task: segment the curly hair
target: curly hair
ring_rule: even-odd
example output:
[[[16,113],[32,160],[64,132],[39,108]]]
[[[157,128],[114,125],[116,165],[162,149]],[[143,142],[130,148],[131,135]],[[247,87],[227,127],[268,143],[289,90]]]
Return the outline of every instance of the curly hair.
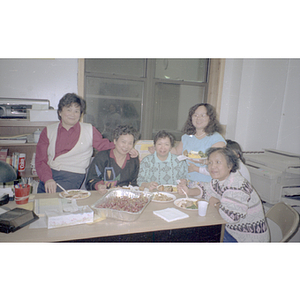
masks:
[[[155,145],[158,139],[165,138],[169,138],[171,145],[171,147],[174,147],[175,143],[175,138],[172,134],[165,131],[166,130],[162,130],[158,132],[157,133],[154,138],[154,145]]]
[[[224,156],[226,160],[227,164],[228,167],[231,168],[230,172],[235,173],[239,168],[239,159],[236,154],[235,154],[231,148],[225,147],[220,148],[218,147],[210,147],[206,152],[208,161],[210,156],[213,153],[218,152]]]
[[[85,114],[86,105],[86,101],[74,93],[66,93],[60,100],[58,106],[57,115],[58,113],[58,119],[61,120],[61,118],[60,114],[62,111],[63,107],[69,107],[73,104],[80,107],[80,114],[81,116],[84,112]]]
[[[133,136],[134,138],[134,144],[139,137],[139,132],[133,127],[129,125],[119,125],[114,129],[113,134],[113,140],[118,140],[121,135],[125,135],[129,134]]]
[[[196,134],[196,129],[194,125],[192,123],[192,117],[195,112],[200,106],[204,106],[206,109],[208,117],[209,115],[209,120],[208,124],[204,129],[207,135],[211,135],[216,132],[220,133],[221,134],[223,133],[223,129],[222,126],[217,119],[217,116],[215,108],[210,104],[206,103],[200,103],[191,107],[188,114],[188,117],[184,126],[182,130],[182,132],[188,135],[192,135]]]

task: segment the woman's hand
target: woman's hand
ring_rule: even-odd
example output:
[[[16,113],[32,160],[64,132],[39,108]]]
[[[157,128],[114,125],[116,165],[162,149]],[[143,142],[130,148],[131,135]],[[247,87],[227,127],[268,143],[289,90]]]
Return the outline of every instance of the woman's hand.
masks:
[[[220,200],[214,197],[211,197],[209,200],[209,204],[217,208],[218,209],[220,204]]]
[[[188,166],[188,173],[195,172],[199,172],[199,167],[194,164],[190,163]]]
[[[158,183],[153,181],[149,183],[148,186],[149,190],[152,191],[156,189],[157,189],[158,185]]]
[[[187,185],[187,180],[183,179],[181,179],[177,186],[177,190],[178,194],[183,195],[187,194],[188,196],[192,197],[199,196],[201,193],[200,189],[196,187],[197,188],[188,188]],[[185,193],[183,192],[185,191]]]
[[[177,186],[177,190],[178,194],[183,195],[185,195],[184,190],[188,195],[189,191],[189,190],[187,186],[187,182],[186,179],[181,179]]]
[[[103,194],[107,192],[107,189],[105,184],[98,184],[96,187],[96,188],[100,194]]]
[[[130,154],[131,158],[135,158],[138,157],[139,153],[135,148],[132,148],[129,152],[129,156]]]
[[[141,186],[142,188],[146,188],[150,190],[148,191],[152,191],[156,189],[157,189],[158,185],[158,183],[153,181],[153,182],[146,183],[142,183]]]
[[[56,182],[52,179],[48,180],[47,180],[45,184],[45,192],[48,193],[56,193],[56,189],[57,187]]]

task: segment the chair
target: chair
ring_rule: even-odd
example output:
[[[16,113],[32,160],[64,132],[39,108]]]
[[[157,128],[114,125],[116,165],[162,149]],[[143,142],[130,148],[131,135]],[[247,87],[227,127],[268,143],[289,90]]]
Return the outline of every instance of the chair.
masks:
[[[90,163],[86,170],[86,172],[84,180],[82,184],[81,185],[80,190],[86,190],[85,184],[87,175],[88,172],[92,161],[93,161],[94,157],[91,157]]]
[[[270,231],[271,238],[271,242],[287,242],[293,235],[297,230],[299,225],[299,215],[297,211],[290,206],[286,204],[283,202],[279,202],[273,206],[267,211],[266,216]],[[270,226],[273,221],[280,229],[282,234],[282,238],[281,239],[277,241],[272,238],[272,233],[274,229],[274,226]]]

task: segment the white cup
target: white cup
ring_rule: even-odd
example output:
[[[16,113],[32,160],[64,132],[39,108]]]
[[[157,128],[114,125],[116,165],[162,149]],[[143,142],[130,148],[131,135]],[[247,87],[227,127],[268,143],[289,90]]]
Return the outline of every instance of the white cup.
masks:
[[[205,216],[207,211],[208,203],[207,201],[198,201],[198,212],[199,216]]]

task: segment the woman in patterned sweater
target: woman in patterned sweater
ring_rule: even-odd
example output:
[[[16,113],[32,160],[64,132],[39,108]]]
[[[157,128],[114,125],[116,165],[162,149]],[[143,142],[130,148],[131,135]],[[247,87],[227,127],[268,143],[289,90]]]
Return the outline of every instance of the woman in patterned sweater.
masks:
[[[194,196],[203,198],[218,209],[220,214],[227,222],[225,226],[224,242],[267,242],[270,240],[268,227],[265,218],[261,201],[258,195],[249,182],[244,178],[237,171],[239,167],[237,157],[230,148],[211,148],[207,151],[208,159],[208,170],[212,178],[211,182],[194,183],[188,188],[183,180],[178,186],[178,193],[183,194],[183,189],[187,192],[189,196]]]
[[[186,178],[187,174],[188,167],[186,161],[180,161],[177,159],[177,155],[171,154],[170,151],[174,146],[175,142],[173,135],[163,130],[158,132],[154,138],[154,146],[155,152],[152,154],[145,157],[142,161],[140,165],[140,169],[137,181],[138,185],[144,188],[148,188],[151,192],[159,186],[157,185],[177,185],[176,181],[181,179]]]

